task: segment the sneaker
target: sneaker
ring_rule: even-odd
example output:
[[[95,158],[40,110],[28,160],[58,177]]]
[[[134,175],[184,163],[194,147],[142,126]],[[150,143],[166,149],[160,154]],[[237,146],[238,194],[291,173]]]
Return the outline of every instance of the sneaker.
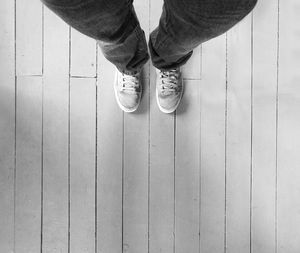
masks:
[[[121,109],[126,112],[134,112],[138,107],[140,103],[142,94],[142,86],[140,83],[140,73],[139,73],[132,75],[128,75],[123,73],[116,69],[114,86],[115,96],[118,104]]]
[[[183,93],[183,83],[180,68],[176,68],[178,69],[169,70],[169,71],[156,70],[157,75],[156,78],[156,98],[158,106],[161,111],[165,113],[170,113],[174,112],[177,108],[181,100]]]

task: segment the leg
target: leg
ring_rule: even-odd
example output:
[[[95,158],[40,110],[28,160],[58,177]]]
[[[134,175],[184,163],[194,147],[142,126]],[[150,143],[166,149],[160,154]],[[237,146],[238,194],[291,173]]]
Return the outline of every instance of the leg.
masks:
[[[142,67],[149,57],[144,33],[140,27],[131,1],[125,0],[42,0],[44,4],[57,14],[67,23],[82,33],[97,40],[100,47],[105,57],[117,67],[122,72],[129,74],[139,72]]]
[[[187,0],[183,1],[179,0],[164,0],[164,6],[159,25],[150,35],[149,46],[152,60],[155,67],[162,70],[168,70],[176,68],[184,64],[191,56],[194,48],[202,43],[219,35],[225,32],[246,16],[254,7],[257,0]]]

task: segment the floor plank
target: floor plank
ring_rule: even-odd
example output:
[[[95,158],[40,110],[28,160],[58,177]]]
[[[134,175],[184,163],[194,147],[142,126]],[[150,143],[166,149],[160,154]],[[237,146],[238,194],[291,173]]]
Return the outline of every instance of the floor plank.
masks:
[[[185,89],[185,93],[180,105],[177,110],[176,125],[175,148],[175,252],[187,252],[194,253],[199,252],[199,237],[200,225],[199,221],[200,195],[200,162],[199,158],[200,152],[200,129],[199,125],[200,121],[200,96],[199,92],[200,88],[200,81],[185,81],[184,85]]]
[[[96,77],[96,42],[95,40],[84,35],[80,33],[75,29],[71,29],[71,73],[70,71],[71,76],[80,77]]]
[[[43,18],[42,5],[40,1],[36,0],[31,1],[29,5],[27,0],[16,0],[16,59],[17,75],[42,75],[43,69],[42,70],[43,52],[43,35],[42,37],[43,29]]]
[[[267,1],[259,1],[253,13],[253,148],[253,157],[252,161],[253,167],[252,225],[252,246],[253,252],[261,252],[272,253],[276,251],[275,225],[276,221],[275,212],[276,172],[276,102],[277,70],[277,10],[278,8],[276,0],[269,0]]]
[[[299,238],[300,230],[300,201],[299,197],[300,187],[300,179],[298,175],[299,172],[300,160],[299,152],[300,148],[300,130],[299,126],[300,118],[299,110],[300,100],[300,89],[299,85],[300,77],[299,71],[300,59],[300,47],[298,42],[300,31],[298,24],[300,20],[298,13],[300,6],[299,1],[292,0],[280,1],[279,12],[280,17],[279,30],[279,74],[278,121],[278,173],[277,177],[278,181],[277,196],[278,216],[277,225],[278,239],[277,243],[278,249],[278,253],[290,253],[299,251],[300,247],[300,242]]]
[[[43,111],[43,252],[66,252],[68,249],[68,224],[69,220],[68,215],[68,184],[69,138],[69,79],[69,27],[64,23],[52,12],[45,8],[44,17],[44,36],[45,40],[44,47],[45,52],[44,71],[44,88]]]
[[[182,70],[183,78],[185,79],[200,80],[201,76],[201,45],[194,49],[192,56],[185,65],[182,66]]]
[[[203,63],[200,95],[201,119],[201,172],[200,219],[200,251],[206,253],[216,253],[223,252],[224,248],[224,231],[225,191],[225,106],[226,66],[226,37],[223,35],[215,39],[202,45],[202,61]]]
[[[17,123],[16,136],[17,140],[16,159],[16,179],[15,214],[15,252],[27,252],[38,253],[41,249],[41,216],[42,216],[41,196],[42,160],[42,79],[39,77],[19,77],[17,81]]]
[[[226,245],[228,252],[246,252],[250,247],[250,230],[251,208],[251,139],[251,101],[251,35],[251,15],[248,16],[227,33],[227,87],[227,102],[226,163]]]
[[[1,39],[0,42],[0,99],[0,165],[1,169],[0,176],[0,229],[0,252],[12,252],[14,247],[13,243],[14,241],[14,170],[15,166],[14,162],[15,148],[15,68],[14,57],[15,53],[14,42],[14,27],[15,23],[14,18],[14,3],[9,0],[1,2],[0,9],[0,21],[1,25],[0,34]]]
[[[81,252],[95,252],[95,197],[95,169],[96,155],[95,151],[96,143],[96,91],[95,86],[96,80],[93,78],[71,78],[70,101],[70,250],[72,253]]]
[[[141,103],[137,111],[133,113],[124,113],[124,146],[123,197],[123,250],[126,252],[148,252],[148,160],[149,114],[149,62],[144,67],[141,78],[141,80],[143,87],[143,95]],[[145,32],[147,37],[149,33],[149,9],[145,7],[143,2],[136,2],[135,7],[137,14],[140,19],[142,28]]]
[[[150,174],[149,183],[150,181],[149,210],[149,252],[163,252],[168,253],[173,252],[174,244],[174,193],[174,123],[174,114],[167,115],[159,111],[155,98],[155,70],[152,66],[150,73],[150,95]],[[152,30],[157,26],[162,9],[162,1],[152,1],[150,3],[150,29]]]
[[[150,123],[150,180],[150,194],[149,198],[150,206],[149,214],[150,224],[150,252],[156,252],[161,250],[163,252],[173,252],[174,242],[174,114],[166,115],[159,111],[156,101],[153,98],[150,113],[151,122]],[[152,85],[151,93],[155,92],[155,86],[152,80]],[[151,76],[155,75],[153,68]]]
[[[115,100],[113,86],[115,67],[105,59],[100,51],[98,55],[99,65],[98,73],[97,106],[98,110],[97,125],[98,144],[97,155],[98,166],[97,189],[97,200],[98,204],[97,213],[97,246],[98,252],[106,252],[117,253],[122,252],[123,234],[122,236],[123,227],[122,195],[123,165],[123,114]]]

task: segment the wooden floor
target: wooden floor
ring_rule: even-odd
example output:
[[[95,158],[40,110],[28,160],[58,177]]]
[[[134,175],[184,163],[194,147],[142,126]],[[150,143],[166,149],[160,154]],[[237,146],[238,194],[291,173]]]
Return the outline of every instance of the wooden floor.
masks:
[[[193,57],[184,68],[185,92],[183,100],[176,114],[167,115],[160,112],[155,101],[155,71],[150,63],[146,64],[143,79],[145,91],[140,109],[134,114],[123,113],[116,104],[112,87],[114,67],[103,58],[94,41],[71,29],[38,1],[16,0],[2,0],[0,7],[0,238],[0,253],[83,253],[87,252],[116,253],[196,253],[300,253],[300,25],[300,2],[296,0],[260,0],[254,12],[227,33],[204,44],[195,50]],[[142,1],[136,0],[135,5],[142,26],[147,36],[157,26],[162,4],[159,0]]]

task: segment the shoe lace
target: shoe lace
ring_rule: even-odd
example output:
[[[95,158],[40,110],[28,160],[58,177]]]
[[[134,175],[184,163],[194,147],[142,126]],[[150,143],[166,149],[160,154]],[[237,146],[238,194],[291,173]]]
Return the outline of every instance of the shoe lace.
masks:
[[[136,90],[139,86],[139,84],[138,73],[133,75],[129,75],[122,73],[122,83],[121,90],[136,91]]]
[[[174,70],[164,71],[160,71],[161,87],[162,90],[168,92],[173,92],[177,90],[178,85],[178,80],[179,74],[177,69],[172,69]]]

